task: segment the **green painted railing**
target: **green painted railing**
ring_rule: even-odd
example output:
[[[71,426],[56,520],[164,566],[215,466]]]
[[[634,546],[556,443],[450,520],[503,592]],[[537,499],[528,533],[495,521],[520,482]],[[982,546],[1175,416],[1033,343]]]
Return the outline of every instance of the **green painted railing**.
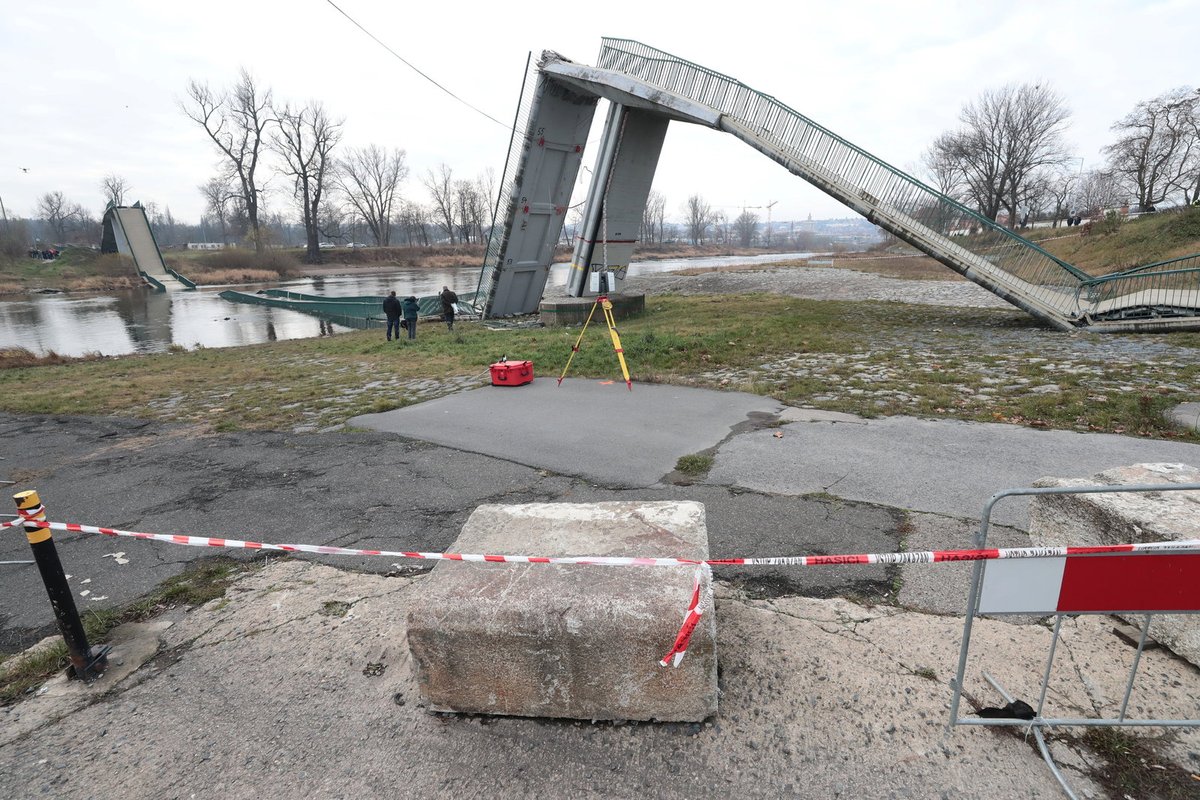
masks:
[[[227,301],[285,309],[318,316],[353,327],[372,327],[383,324],[385,317],[382,310],[383,295],[335,297],[308,294],[276,289],[267,289],[258,294],[228,290],[221,292],[219,296]],[[422,296],[417,299],[420,317],[440,316],[442,312],[440,295]],[[474,293],[460,295],[459,310],[470,313]]]
[[[1089,316],[1096,320],[1141,320],[1159,318],[1200,316],[1200,255],[1190,255],[1136,267],[1124,271],[1090,279],[1084,284],[1083,293],[1089,306]]]
[[[264,289],[261,294],[267,297],[318,303],[352,303],[366,305],[370,314],[377,315],[382,314],[381,306],[385,295],[347,296],[323,296],[278,289]],[[441,295],[430,295],[417,298],[420,316],[439,316],[442,312]],[[456,314],[473,313],[473,307],[476,294],[471,292],[458,295],[459,301],[456,307]]]
[[[166,288],[159,280],[142,270],[138,270],[138,273],[147,284],[152,287],[154,291],[161,292],[165,292]]]
[[[185,286],[188,290],[195,290],[197,287],[196,283],[187,278],[175,270],[169,267],[165,270],[179,282]]]

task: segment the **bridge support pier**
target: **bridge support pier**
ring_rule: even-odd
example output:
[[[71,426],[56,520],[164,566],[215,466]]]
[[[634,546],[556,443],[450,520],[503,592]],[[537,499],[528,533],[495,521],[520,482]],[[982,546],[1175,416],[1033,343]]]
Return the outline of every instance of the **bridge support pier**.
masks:
[[[637,242],[643,215],[670,119],[663,115],[614,102],[610,107],[586,201],[583,225],[576,242],[567,289],[570,296],[581,297],[598,293],[588,278],[589,273],[607,270],[617,274],[607,287],[609,293],[617,292]]]

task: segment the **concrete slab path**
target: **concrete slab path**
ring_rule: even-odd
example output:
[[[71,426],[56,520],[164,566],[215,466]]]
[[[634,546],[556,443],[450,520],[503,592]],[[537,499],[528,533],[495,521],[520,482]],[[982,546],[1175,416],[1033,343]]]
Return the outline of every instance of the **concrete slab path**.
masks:
[[[672,472],[679,457],[712,448],[728,437],[733,427],[746,421],[752,413],[777,415],[783,408],[778,402],[754,395],[656,384],[636,384],[630,392],[621,381],[606,382],[567,378],[560,387],[554,378],[540,378],[522,387],[484,387],[393,411],[356,417],[349,421],[351,426],[392,433],[465,451],[483,454],[565,474],[576,475],[610,486],[642,487],[654,485]]]
[[[351,424],[584,478],[612,487],[651,487],[671,473],[679,456],[716,448],[716,461],[705,482],[791,496],[824,492],[845,499],[977,520],[985,503],[998,490],[1029,485],[1042,476],[1087,476],[1109,468],[1143,462],[1178,462],[1200,466],[1200,445],[1114,435],[1041,430],[1013,425],[899,417],[865,419],[843,414],[786,407],[768,398],[751,394],[638,383],[630,393],[619,381],[609,385],[589,380],[566,380],[559,388],[551,377],[520,388],[485,387],[399,410],[353,418]],[[1027,500],[1016,498],[997,504],[992,520],[1024,529],[1028,524]],[[737,428],[757,416],[759,424],[772,417],[785,424],[782,430],[755,425]],[[580,421],[591,413],[594,425]]]
[[[1040,430],[1012,425],[896,417],[867,420],[798,422],[786,425],[780,438],[771,431],[757,431],[738,436],[721,447],[708,481],[771,493],[798,494],[825,492],[842,498],[978,520],[985,502],[996,492],[1006,488],[1029,486],[1040,476],[1085,477],[1109,468],[1137,463],[1186,463],[1200,466],[1200,445],[1111,435]],[[992,521],[1028,529],[1028,500],[1015,498],[997,503]]]

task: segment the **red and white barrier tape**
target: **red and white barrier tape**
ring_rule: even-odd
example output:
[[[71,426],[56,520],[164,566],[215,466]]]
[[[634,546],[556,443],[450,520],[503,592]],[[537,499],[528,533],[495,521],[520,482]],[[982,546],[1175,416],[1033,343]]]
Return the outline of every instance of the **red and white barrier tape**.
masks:
[[[704,560],[668,557],[582,556],[542,556],[451,553],[362,549],[300,544],[280,544],[202,536],[154,534],[79,524],[39,521],[31,518],[42,512],[39,508],[22,512],[22,518],[0,523],[0,528],[28,525],[54,530],[150,540],[190,546],[235,548],[350,556],[377,556],[413,559],[500,563],[539,563],[561,565],[666,567],[680,566],[820,566],[866,564],[891,564],[895,565],[1023,558],[1040,558],[1121,553],[1200,550],[1200,539],[1190,540],[1091,546],[1039,547],[997,549],[974,549],[907,552],[709,559]]]
[[[891,553],[712,559],[704,560],[677,558],[604,556],[541,556],[447,553],[361,549],[300,544],[278,544],[213,537],[144,533],[81,524],[50,522],[34,519],[45,510],[40,507],[20,511],[17,519],[0,523],[0,529],[23,525],[54,530],[150,540],[190,546],[231,548],[348,556],[380,556],[396,558],[469,562],[542,564],[592,566],[697,567],[696,582],[683,624],[671,650],[660,662],[664,667],[671,661],[676,667],[686,651],[689,640],[703,613],[711,604],[711,580],[706,593],[702,591],[702,573],[713,566],[821,566],[867,564],[893,565],[956,562],[1022,558],[1046,558],[1079,555],[1097,555],[1118,553],[1200,551],[1200,539],[1179,541],[1122,544],[1102,546],[1044,547],[899,552]]]
[[[712,592],[711,568],[706,564],[701,564],[695,575],[693,594],[686,613],[684,621],[669,652],[659,662],[662,667],[677,667],[685,655],[692,636],[703,614],[711,609],[713,601]],[[708,581],[702,580],[707,576]]]

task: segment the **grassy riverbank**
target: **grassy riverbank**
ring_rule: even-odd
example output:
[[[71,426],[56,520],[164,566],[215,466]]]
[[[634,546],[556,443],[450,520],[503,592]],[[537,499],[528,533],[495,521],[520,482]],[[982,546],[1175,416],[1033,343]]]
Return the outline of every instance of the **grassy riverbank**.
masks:
[[[1125,220],[1118,218],[1094,223],[1090,226],[1026,229],[1019,233],[1051,254],[1080,268],[1091,275],[1100,276],[1139,265],[1200,253],[1200,206]],[[894,242],[870,252],[840,254],[791,263],[804,266],[845,268],[908,280],[966,280],[948,268],[908,246]]]
[[[648,313],[619,324],[626,355],[636,382],[666,382],[755,392],[792,403],[867,415],[913,414],[1200,441],[1170,428],[1161,415],[1172,404],[1192,400],[1200,378],[1200,335],[1106,336],[1060,333],[1042,329],[1018,311],[801,300],[773,295],[648,297]],[[389,410],[472,385],[484,385],[486,366],[501,355],[534,360],[540,381],[555,379],[565,363],[579,329],[488,330],[479,323],[461,323],[452,334],[436,322],[422,324],[418,340],[387,343],[380,330],[227,349],[206,349],[35,366],[14,366],[0,370],[0,410],[27,413],[114,414],[180,422],[217,430],[262,429],[320,430],[341,424],[356,414]],[[591,326],[570,375],[620,381],[616,359],[603,327]],[[1,365],[22,363],[20,353]]]

